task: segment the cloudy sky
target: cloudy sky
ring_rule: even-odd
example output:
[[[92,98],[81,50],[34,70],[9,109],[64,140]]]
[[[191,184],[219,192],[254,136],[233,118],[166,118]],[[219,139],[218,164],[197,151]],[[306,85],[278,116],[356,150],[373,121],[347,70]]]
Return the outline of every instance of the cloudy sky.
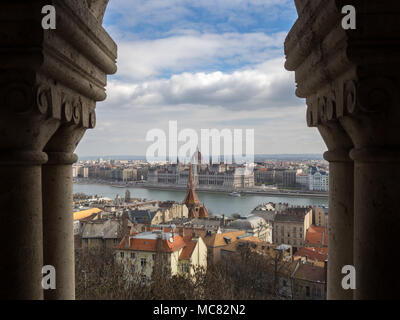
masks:
[[[293,0],[111,0],[103,24],[118,45],[118,72],[109,78],[107,89],[108,100],[97,104],[97,128],[87,132],[76,152],[81,156],[130,155],[144,155],[151,142],[146,141],[146,135],[149,130],[156,128],[164,130],[168,136],[168,124],[170,120],[178,121],[178,130],[192,128],[200,133],[200,129],[255,129],[255,154],[308,153],[322,153],[325,147],[317,131],[306,127],[304,100],[295,97],[294,75],[284,70],[283,43],[286,35],[297,16]]]

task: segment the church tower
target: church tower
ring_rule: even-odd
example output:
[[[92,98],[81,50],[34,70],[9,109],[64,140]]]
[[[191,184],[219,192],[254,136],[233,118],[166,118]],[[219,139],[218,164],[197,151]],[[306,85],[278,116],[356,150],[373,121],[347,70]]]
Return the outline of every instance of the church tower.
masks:
[[[192,165],[190,165],[189,168],[189,174],[187,186],[187,193],[183,203],[188,207],[189,213],[189,218],[208,218],[208,213],[206,209],[201,203],[195,191],[195,185],[193,177],[193,172]]]

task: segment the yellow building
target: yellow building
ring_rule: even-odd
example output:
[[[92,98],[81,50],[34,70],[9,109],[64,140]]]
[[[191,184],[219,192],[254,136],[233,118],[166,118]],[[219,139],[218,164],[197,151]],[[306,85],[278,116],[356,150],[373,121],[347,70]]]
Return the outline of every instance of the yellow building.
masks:
[[[85,219],[93,215],[98,214],[101,212],[103,212],[104,211],[98,208],[90,208],[92,209],[82,210],[84,211],[75,212],[73,213],[74,217],[74,221]]]
[[[323,227],[327,228],[328,226],[328,208],[324,207],[320,208],[317,207],[313,209],[314,219],[314,224],[319,227]]]
[[[213,263],[218,262],[221,258],[221,249],[230,244],[239,240],[241,236],[245,236],[246,232],[241,230],[242,231],[237,231],[221,233],[206,233],[203,239],[208,249],[209,262]]]

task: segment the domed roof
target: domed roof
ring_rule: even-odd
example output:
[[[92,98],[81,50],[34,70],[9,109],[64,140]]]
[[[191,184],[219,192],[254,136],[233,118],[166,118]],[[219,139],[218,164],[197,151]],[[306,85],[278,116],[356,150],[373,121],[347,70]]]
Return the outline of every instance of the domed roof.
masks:
[[[262,218],[257,216],[251,215],[244,219],[237,219],[230,223],[230,227],[232,227],[236,229],[254,229],[262,225],[266,224],[266,221]]]

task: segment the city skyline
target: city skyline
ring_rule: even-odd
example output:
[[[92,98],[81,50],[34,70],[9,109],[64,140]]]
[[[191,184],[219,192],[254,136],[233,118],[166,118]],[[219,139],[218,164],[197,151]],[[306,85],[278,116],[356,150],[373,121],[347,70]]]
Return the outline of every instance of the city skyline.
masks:
[[[198,3],[187,1],[137,1],[115,0],[110,3],[104,21],[104,26],[119,44],[118,73],[110,77],[107,89],[108,99],[97,106],[97,130],[89,130],[78,147],[77,154],[82,157],[99,155],[144,154],[151,143],[146,141],[146,133],[155,128],[167,131],[169,120],[177,120],[179,129],[190,128],[198,132],[202,129],[255,129],[255,154],[284,154],[313,153],[322,154],[325,148],[317,130],[307,128],[305,118],[306,109],[304,100],[295,97],[294,75],[284,70],[283,42],[287,33],[297,16],[294,4],[290,1],[249,1],[245,3],[238,1],[206,1]]]

